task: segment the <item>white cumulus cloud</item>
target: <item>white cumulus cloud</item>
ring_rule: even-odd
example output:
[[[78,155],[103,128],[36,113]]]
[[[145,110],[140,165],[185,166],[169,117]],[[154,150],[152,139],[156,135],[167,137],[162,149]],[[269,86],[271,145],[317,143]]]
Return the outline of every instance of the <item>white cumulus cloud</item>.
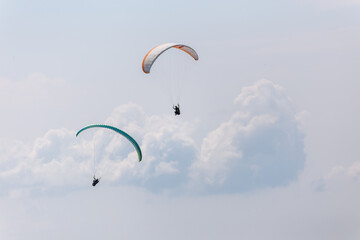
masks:
[[[2,155],[0,177],[12,187],[26,187],[35,186],[42,189],[49,189],[55,187],[81,187],[90,184],[93,174],[101,178],[104,183],[141,185],[152,191],[159,191],[168,188],[177,188],[185,184],[187,169],[196,156],[195,144],[190,136],[192,129],[190,124],[170,116],[146,115],[141,107],[133,103],[128,103],[115,108],[105,123],[119,128],[131,135],[139,144],[142,150],[143,159],[139,164],[137,154],[132,144],[123,137],[107,129],[88,129],[75,138],[76,130],[60,129],[49,130],[44,136],[37,138],[32,144],[26,144],[19,142],[4,144],[0,150]],[[2,187],[3,192],[8,188]]]
[[[192,136],[195,124],[170,115],[150,115],[140,106],[134,103],[123,104],[113,110],[104,123],[117,127],[131,135],[138,143],[142,150],[143,160],[138,163],[138,156],[131,143],[123,137],[108,129],[88,129],[75,138],[76,129],[50,129],[44,136],[39,137],[29,144],[18,142],[7,143],[0,146],[0,178],[8,184],[1,187],[0,192],[13,192],[17,188],[35,189],[40,192],[55,188],[65,190],[90,186],[93,173],[102,178],[101,184],[119,184],[140,186],[154,192],[202,192],[241,192],[259,188],[285,185],[296,178],[304,163],[303,136],[298,126],[296,109],[283,88],[267,80],[261,80],[253,85],[244,88],[234,100],[236,110],[229,119],[219,124],[219,127],[208,133],[204,139],[197,143]],[[89,124],[84,122],[84,127]]]
[[[213,186],[212,191],[231,192],[246,191],[262,187],[284,185],[296,178],[299,171],[303,169],[305,158],[303,146],[303,135],[300,131],[296,119],[297,111],[291,100],[287,97],[283,88],[267,80],[262,80],[251,86],[243,88],[234,101],[238,108],[229,120],[223,123],[219,127],[208,134],[203,141],[201,147],[200,158],[193,164],[191,174],[197,187],[202,184],[208,187]]]

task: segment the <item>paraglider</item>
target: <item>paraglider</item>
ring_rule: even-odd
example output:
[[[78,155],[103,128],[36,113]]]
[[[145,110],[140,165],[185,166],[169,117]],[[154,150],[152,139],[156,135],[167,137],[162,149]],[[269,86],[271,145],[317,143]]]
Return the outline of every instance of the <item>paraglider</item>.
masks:
[[[88,129],[95,128],[103,128],[112,130],[126,138],[127,140],[131,142],[135,149],[137,153],[139,163],[142,159],[142,153],[140,148],[137,142],[129,135],[123,131],[115,127],[107,125],[96,124],[94,125],[90,125],[83,128],[76,133],[76,137],[82,132]],[[94,173],[92,186],[96,186],[96,184],[98,184],[101,178],[96,178]],[[95,169],[94,172],[95,174]],[[94,160],[95,162],[95,159]]]
[[[142,62],[142,69],[144,73],[149,74],[152,67],[155,62],[159,56],[168,50],[173,48],[181,50],[190,55],[193,59],[197,61],[199,57],[196,51],[192,48],[188,46],[182,44],[176,43],[166,43],[157,46],[151,49],[145,56]],[[179,100],[180,96],[173,96],[171,95],[178,95],[181,90],[180,86],[182,81],[176,82],[173,78],[173,73],[165,83],[170,85],[167,90],[171,92],[170,94],[173,102],[173,108],[175,111],[175,116],[180,115],[180,111]],[[179,64],[171,65],[171,70],[173,66],[174,67],[184,68],[183,63]],[[178,99],[173,99],[174,98],[178,97]],[[174,103],[178,104],[174,106]],[[179,76],[176,77],[179,78]]]

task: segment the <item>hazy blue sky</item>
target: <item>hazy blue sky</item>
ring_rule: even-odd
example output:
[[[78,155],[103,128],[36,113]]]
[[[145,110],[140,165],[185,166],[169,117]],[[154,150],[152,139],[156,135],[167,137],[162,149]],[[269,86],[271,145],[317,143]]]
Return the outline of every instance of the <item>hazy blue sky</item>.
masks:
[[[91,1],[12,1],[0,0],[0,238],[12,240],[33,239],[210,239],[272,239],[276,240],[295,239],[360,239],[360,211],[357,206],[360,200],[359,96],[360,84],[360,0],[228,1]],[[148,76],[141,71],[141,63],[144,56],[152,47],[165,42],[182,43],[193,47],[201,57],[197,62],[180,51],[172,50],[160,57]],[[130,144],[119,137],[104,131],[90,131],[76,139],[75,131],[91,123],[111,124],[129,133],[139,142],[143,152],[143,161],[138,164],[136,153]],[[92,188],[94,143],[98,166],[96,174],[102,177],[100,184]],[[171,106],[180,99],[182,115],[175,117]],[[178,90],[171,94],[173,86],[169,82],[180,85]]]

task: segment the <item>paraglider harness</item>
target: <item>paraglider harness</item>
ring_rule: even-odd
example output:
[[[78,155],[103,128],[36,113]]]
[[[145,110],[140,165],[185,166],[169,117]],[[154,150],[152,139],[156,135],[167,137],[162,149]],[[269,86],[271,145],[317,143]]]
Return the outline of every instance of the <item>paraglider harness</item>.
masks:
[[[93,177],[94,179],[92,185],[92,186],[96,186],[96,184],[98,184],[101,178],[97,178],[99,179],[95,178],[95,176]]]
[[[173,108],[175,111],[175,116],[178,115],[180,115],[180,108],[179,104],[178,104],[174,106],[173,104]]]

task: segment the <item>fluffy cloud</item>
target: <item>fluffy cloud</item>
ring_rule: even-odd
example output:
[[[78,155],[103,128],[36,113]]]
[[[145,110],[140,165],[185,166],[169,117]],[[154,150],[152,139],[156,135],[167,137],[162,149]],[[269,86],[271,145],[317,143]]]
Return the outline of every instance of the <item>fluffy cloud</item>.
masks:
[[[295,108],[281,87],[267,80],[261,80],[252,86],[244,88],[234,101],[238,109],[229,120],[223,123],[216,129],[209,133],[202,143],[200,157],[192,166],[192,177],[198,185],[206,185],[207,190],[212,185],[211,191],[230,192],[245,191],[263,187],[284,185],[295,179],[304,166],[305,158],[303,142],[303,134],[299,131]]]
[[[303,137],[298,128],[296,109],[281,87],[267,80],[262,80],[251,86],[245,87],[235,99],[234,103],[237,109],[230,118],[208,134],[201,142],[197,143],[192,136],[195,125],[170,115],[149,115],[138,105],[133,102],[116,107],[104,123],[116,126],[128,133],[140,144],[143,155],[143,161],[139,163],[133,147],[125,138],[107,129],[90,129],[82,133],[76,139],[74,130],[62,129],[50,130],[42,137],[37,138],[31,145],[18,142],[3,145],[0,149],[2,155],[0,177],[12,189],[16,187],[29,188],[36,186],[37,190],[80,188],[88,185],[92,175],[102,176],[102,184],[123,184],[140,186],[154,192],[242,192],[264,187],[285,185],[296,178],[304,163]],[[8,188],[2,187],[3,193]]]
[[[131,184],[139,186],[143,186],[152,191],[181,188],[186,181],[186,172],[196,155],[195,143],[190,136],[192,129],[189,124],[171,116],[146,115],[140,106],[131,103],[116,107],[105,123],[117,126],[135,138],[141,147],[143,155],[143,161],[139,163],[132,144],[121,136],[107,129],[91,129],[84,132],[75,139],[75,131],[64,129],[49,130],[43,137],[39,137],[30,146],[20,142],[2,145],[1,153],[2,157],[0,176],[11,188],[35,186],[36,190],[56,187],[73,186],[81,187],[88,184],[93,174],[103,177],[103,182],[118,184]],[[3,186],[3,192],[7,189]]]
[[[141,147],[143,155],[143,160],[140,164],[134,161],[135,154],[127,156],[120,156],[121,162],[118,166],[122,165],[127,166],[125,171],[119,169],[118,173],[122,173],[123,177],[120,176],[119,180],[143,186],[155,191],[163,190],[169,188],[174,189],[182,186],[186,181],[186,175],[187,169],[194,160],[196,156],[196,145],[191,137],[192,127],[190,123],[184,122],[179,119],[172,116],[163,116],[153,115],[149,116],[136,104],[131,103],[116,108],[106,122],[108,124],[122,127],[127,132],[137,139]],[[131,152],[124,149],[118,148],[119,152]],[[115,160],[108,158],[111,161]],[[108,152],[114,152],[113,150]]]
[[[74,139],[75,132],[64,129],[49,130],[44,136],[36,139],[33,144],[28,145],[20,142],[15,142],[2,145],[1,153],[2,157],[1,166],[0,177],[6,185],[3,185],[0,192],[4,192],[8,189],[19,188],[29,188],[37,190],[46,190],[47,188],[60,187],[67,185],[79,186],[84,179],[84,173],[87,173],[90,168],[90,164],[86,161],[87,155],[77,149]]]
[[[350,189],[357,188],[360,181],[360,161],[356,161],[351,164],[347,166],[339,165],[333,167],[323,176],[315,182],[315,189],[320,192],[331,189],[332,190],[336,190],[338,191],[342,189]]]

